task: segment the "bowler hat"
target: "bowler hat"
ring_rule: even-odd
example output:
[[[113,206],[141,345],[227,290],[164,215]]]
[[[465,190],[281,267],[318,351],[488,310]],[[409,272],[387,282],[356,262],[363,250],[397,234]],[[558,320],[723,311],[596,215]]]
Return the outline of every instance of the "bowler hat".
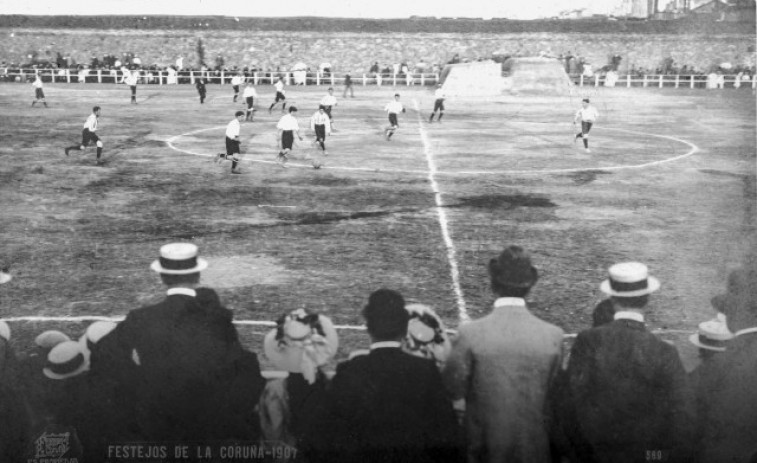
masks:
[[[178,275],[185,275],[199,272],[207,268],[207,261],[198,257],[198,249],[196,245],[189,243],[171,243],[165,245],[160,248],[160,257],[151,264],[151,269],[158,273]]]
[[[637,262],[626,262],[613,265],[608,269],[609,277],[600,284],[600,290],[609,295],[617,297],[636,297],[650,294],[659,289],[660,285],[659,281],[655,278],[648,275],[648,269],[645,264]]]
[[[505,286],[519,288],[530,288],[535,284],[538,278],[538,273],[536,269],[532,264],[529,254],[524,249],[519,246],[509,246],[496,258],[491,259],[489,266],[489,270],[492,281],[500,285]]]

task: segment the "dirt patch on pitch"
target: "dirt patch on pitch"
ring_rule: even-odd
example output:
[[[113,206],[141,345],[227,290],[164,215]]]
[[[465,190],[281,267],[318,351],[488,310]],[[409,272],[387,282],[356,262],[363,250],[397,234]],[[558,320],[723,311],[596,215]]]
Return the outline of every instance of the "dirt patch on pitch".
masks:
[[[295,273],[288,270],[275,259],[260,255],[242,255],[226,257],[208,257],[208,268],[202,272],[201,285],[216,288],[233,288],[263,285],[284,285],[295,277]]]

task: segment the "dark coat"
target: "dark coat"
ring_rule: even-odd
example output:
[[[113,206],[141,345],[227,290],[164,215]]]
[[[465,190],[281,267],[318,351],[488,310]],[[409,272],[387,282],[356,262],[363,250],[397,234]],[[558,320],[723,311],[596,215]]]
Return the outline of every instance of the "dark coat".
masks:
[[[134,400],[135,419],[142,436],[149,440],[174,440],[178,441],[235,439],[254,440],[259,434],[254,408],[264,385],[256,355],[243,349],[233,325],[231,312],[219,305],[216,298],[204,298],[199,289],[197,298],[184,295],[172,295],[155,305],[131,311],[115,330],[100,341],[97,351],[92,354],[92,369],[108,368],[101,364],[108,364],[133,373],[133,380],[110,368]]]
[[[750,458],[757,454],[757,332],[738,336],[730,341],[726,351],[710,361],[705,371],[700,371],[697,392],[697,398],[700,414],[698,422],[700,426],[699,459],[702,463],[741,462],[751,462]]]
[[[439,371],[432,361],[412,356],[403,352],[398,348],[380,348],[371,351],[368,355],[360,356],[339,365],[330,392],[330,426],[333,433],[326,442],[333,444],[337,460],[348,462],[411,462],[415,463],[432,462],[460,461],[460,434],[451,402],[447,398]]]
[[[647,331],[643,323],[621,318],[605,325],[579,333],[572,348],[567,378],[573,416],[566,421],[578,427],[573,430],[581,443],[587,444],[580,461],[615,462],[649,461],[649,452],[656,452],[652,458],[659,458],[660,452],[667,461],[689,461],[687,447],[693,428],[693,398],[687,383],[686,373],[675,348]]]

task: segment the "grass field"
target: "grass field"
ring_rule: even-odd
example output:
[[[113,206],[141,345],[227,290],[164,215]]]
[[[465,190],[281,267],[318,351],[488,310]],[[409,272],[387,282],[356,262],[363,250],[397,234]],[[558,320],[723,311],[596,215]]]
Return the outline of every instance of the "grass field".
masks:
[[[592,306],[602,298],[597,288],[610,264],[629,259],[644,261],[663,286],[655,296],[648,324],[676,343],[685,358],[695,351],[685,337],[713,313],[708,300],[724,288],[727,272],[754,242],[757,189],[755,179],[755,97],[751,90],[583,89],[571,96],[514,95],[467,101],[449,99],[443,123],[426,123],[434,99],[430,89],[397,87],[408,110],[391,142],[382,137],[387,121],[383,108],[395,89],[356,88],[356,98],[340,99],[334,113],[337,132],[328,138],[324,169],[313,170],[305,157],[318,155],[308,123],[325,88],[288,88],[288,101],[296,106],[305,141],[297,143],[289,169],[275,165],[275,124],[281,113],[267,114],[273,87],[260,87],[255,122],[242,124],[243,175],[229,175],[230,163],[218,167],[210,155],[223,150],[224,127],[242,105],[231,103],[231,87],[210,87],[206,104],[201,106],[193,87],[139,86],[137,106],[129,104],[128,86],[50,84],[45,90],[50,108],[29,107],[34,93],[29,85],[5,84],[0,85],[0,212],[0,265],[9,267],[14,281],[0,288],[0,318],[115,316],[162,297],[163,289],[149,266],[161,245],[174,241],[194,241],[211,264],[201,283],[217,289],[238,320],[271,321],[287,310],[303,307],[327,313],[338,324],[350,327],[361,324],[359,313],[370,292],[383,286],[398,289],[409,299],[433,305],[452,329],[465,317],[476,318],[488,312],[493,298],[488,287],[486,263],[509,243],[529,248],[542,277],[529,298],[535,313],[572,334],[590,326]],[[105,144],[105,166],[95,166],[94,147],[66,158],[62,148],[79,142],[82,124],[94,104],[103,107],[98,131]],[[591,154],[573,144],[571,120],[582,95],[590,95],[601,116],[591,133]],[[81,322],[12,321],[16,346],[22,351],[36,333],[56,325],[77,336],[83,329]],[[342,329],[340,356],[369,342],[363,331]],[[258,351],[266,325],[239,325],[246,344]]]

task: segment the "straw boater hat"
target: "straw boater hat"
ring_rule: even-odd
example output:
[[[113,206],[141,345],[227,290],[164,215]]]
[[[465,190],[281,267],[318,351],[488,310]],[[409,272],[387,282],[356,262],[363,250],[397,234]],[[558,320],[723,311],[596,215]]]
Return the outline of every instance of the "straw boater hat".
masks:
[[[613,265],[608,269],[609,278],[603,281],[600,286],[601,291],[611,296],[620,297],[634,297],[647,295],[659,289],[660,285],[659,281],[655,278],[648,275],[648,269],[646,265],[638,262],[626,262]]]
[[[117,325],[116,323],[107,321],[96,321],[89,326],[79,340],[82,346],[82,349],[88,362],[92,351],[92,350],[97,343],[114,329]]]
[[[76,376],[83,373],[89,369],[89,365],[82,347],[81,343],[77,341],[66,341],[57,345],[48,353],[46,366],[43,369],[43,374],[50,379],[61,380]]]
[[[690,336],[689,341],[700,348],[720,352],[724,352],[728,341],[734,337],[727,327],[725,314],[719,313],[715,319],[710,320],[703,322],[698,325],[698,332]]]
[[[439,364],[443,364],[449,356],[451,349],[451,344],[444,328],[443,322],[433,310],[432,308],[422,304],[414,303],[410,303],[405,307],[409,314],[410,318],[408,322],[408,330],[402,346],[404,351],[413,355],[425,358],[433,359]]]
[[[267,358],[278,368],[291,373],[301,373],[309,383],[315,382],[317,368],[329,362],[335,356],[338,346],[338,337],[335,329],[330,319],[325,316],[308,312],[303,309],[298,309],[277,319],[277,327],[269,332],[264,339],[264,351]]]
[[[60,331],[56,330],[48,330],[43,332],[36,337],[34,341],[35,345],[41,348],[46,350],[50,350],[62,342],[71,341],[70,337]]]
[[[198,257],[198,249],[196,245],[189,243],[171,243],[160,247],[160,257],[151,264],[151,269],[159,273],[177,275],[185,275],[199,272],[207,268],[207,261]]]

